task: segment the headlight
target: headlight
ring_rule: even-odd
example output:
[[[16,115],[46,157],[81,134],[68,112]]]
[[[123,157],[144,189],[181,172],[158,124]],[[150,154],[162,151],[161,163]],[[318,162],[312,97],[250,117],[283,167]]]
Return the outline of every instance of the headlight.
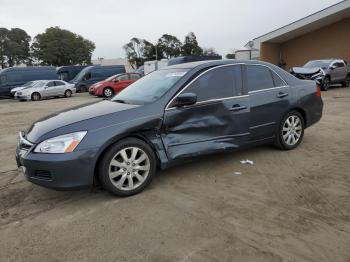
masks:
[[[81,132],[77,132],[59,136],[52,138],[46,140],[37,145],[34,151],[34,152],[41,153],[65,153],[72,152],[77,147],[84,137],[86,135],[87,131],[79,131]]]

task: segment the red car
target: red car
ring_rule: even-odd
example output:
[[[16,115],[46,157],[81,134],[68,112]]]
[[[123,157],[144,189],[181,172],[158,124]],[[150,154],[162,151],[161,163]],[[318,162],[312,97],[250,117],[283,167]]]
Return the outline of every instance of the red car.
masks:
[[[111,97],[125,88],[142,77],[142,75],[137,73],[122,73],[124,74],[120,74],[112,76],[103,81],[94,84],[90,86],[89,91],[90,95],[109,97]]]

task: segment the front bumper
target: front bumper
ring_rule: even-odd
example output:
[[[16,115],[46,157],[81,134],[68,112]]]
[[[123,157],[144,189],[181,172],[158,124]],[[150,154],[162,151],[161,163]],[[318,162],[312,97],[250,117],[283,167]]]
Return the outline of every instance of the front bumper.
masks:
[[[58,190],[68,190],[86,188],[93,184],[95,157],[98,150],[93,150],[79,151],[62,154],[52,154],[34,153],[30,149],[28,150],[17,147],[16,152],[16,159],[17,165],[22,171],[27,180],[38,185]]]
[[[14,98],[20,100],[27,100],[31,99],[31,97],[27,95],[15,95]]]

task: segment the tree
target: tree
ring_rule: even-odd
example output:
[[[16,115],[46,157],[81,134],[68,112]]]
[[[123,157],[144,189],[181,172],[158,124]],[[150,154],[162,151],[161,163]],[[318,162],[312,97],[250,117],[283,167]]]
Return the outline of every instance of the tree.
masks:
[[[27,62],[30,56],[29,51],[29,45],[31,38],[25,31],[19,28],[13,28],[9,30],[5,28],[0,28],[0,59],[1,67],[3,68],[7,65],[10,67],[23,63]]]
[[[235,59],[235,53],[228,53],[227,55],[226,53],[226,58],[229,59]]]
[[[159,38],[157,46],[160,51],[158,54],[160,53],[165,57],[169,59],[169,58],[176,57],[181,55],[182,45],[181,41],[175,36],[174,36],[167,34],[162,34],[164,35],[160,38]]]
[[[220,56],[216,51],[214,48],[204,48],[203,51],[203,55],[206,56]]]
[[[34,58],[38,59],[42,65],[48,65],[59,66],[66,65],[87,64],[91,64],[91,59],[92,53],[95,49],[95,44],[89,40],[85,39],[81,36],[67,30],[61,29],[58,26],[49,28],[43,33],[36,36],[32,45],[33,54]]]
[[[145,61],[154,60],[156,59],[156,48],[153,44],[146,40],[135,37],[131,39],[129,43],[125,44],[123,47],[126,53],[127,58],[129,62],[134,69],[144,64]],[[162,58],[162,52],[159,52],[158,56],[158,60]]]
[[[184,44],[182,47],[182,55],[186,56],[193,55],[201,55],[203,54],[203,50],[202,49],[198,44],[195,34],[192,32],[190,32],[185,38]]]

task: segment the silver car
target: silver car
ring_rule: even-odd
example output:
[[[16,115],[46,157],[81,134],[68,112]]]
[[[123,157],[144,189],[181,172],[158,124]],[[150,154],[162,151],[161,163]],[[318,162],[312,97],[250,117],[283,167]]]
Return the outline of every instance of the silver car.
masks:
[[[14,97],[19,100],[29,100],[36,101],[40,100],[44,98],[53,97],[61,97],[59,96],[69,97],[77,91],[74,85],[61,80],[41,80],[36,82],[34,85],[30,86],[16,92]]]

